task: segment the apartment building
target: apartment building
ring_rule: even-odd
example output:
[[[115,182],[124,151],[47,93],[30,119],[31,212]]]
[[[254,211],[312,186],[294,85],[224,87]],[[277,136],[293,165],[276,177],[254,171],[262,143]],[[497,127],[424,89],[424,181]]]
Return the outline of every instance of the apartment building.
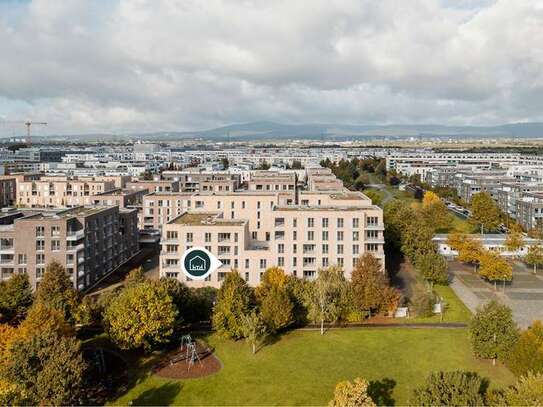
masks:
[[[516,200],[516,221],[522,226],[524,230],[529,231],[534,230],[539,232],[543,232],[543,191],[531,191],[523,193],[522,197]]]
[[[17,181],[14,177],[6,176],[0,176],[0,208],[8,207],[14,205],[16,201],[16,189]]]
[[[295,172],[263,171],[255,171],[250,173],[250,177],[248,183],[248,191],[294,191],[297,185],[297,176]]]
[[[515,182],[515,178],[506,177],[504,172],[500,172],[492,171],[494,172],[489,172],[483,175],[463,175],[462,180],[458,187],[458,194],[464,201],[469,203],[474,195],[478,193],[485,192],[489,193],[493,199],[497,200],[497,192],[503,182]]]
[[[90,205],[92,202],[92,196],[115,189],[113,181],[85,181],[63,177],[42,177],[38,180],[19,182],[17,186],[17,205],[21,207],[37,208],[42,207],[46,208],[61,207],[71,207],[85,205]]]
[[[36,210],[14,210],[0,214],[0,280],[9,279],[15,273],[27,273],[33,288],[36,288],[44,274],[47,264],[54,260],[63,265],[70,276],[76,289],[83,290],[87,289],[138,253],[138,236],[136,211],[123,209],[116,207],[78,207],[65,210],[40,211]]]
[[[496,191],[496,195],[498,207],[505,213],[509,214],[513,219],[517,219],[517,202],[526,192],[539,191],[543,191],[543,184],[533,182],[529,183],[523,182],[503,182],[498,187]]]
[[[301,278],[314,278],[319,268],[337,264],[344,269],[346,277],[350,278],[356,260],[366,252],[371,252],[384,264],[384,230],[382,210],[363,194],[351,192],[328,193],[300,192],[300,204],[294,204],[294,193],[266,192],[255,193],[248,191],[243,193],[216,195],[189,195],[173,197],[168,202],[179,200],[186,202],[180,213],[172,212],[172,219],[162,225],[162,250],[160,258],[160,275],[177,278],[191,286],[210,286],[219,287],[226,274],[233,269],[238,270],[250,285],[257,286],[265,269],[276,265],[283,268],[286,273]],[[188,281],[180,267],[180,261],[184,251],[196,246],[205,247],[219,258],[224,265],[204,281]],[[163,195],[156,200],[166,201]],[[147,195],[145,201],[153,196]]]
[[[139,189],[135,190],[121,189],[119,188],[99,194],[93,196],[93,200],[92,201],[93,205],[118,206],[120,208],[137,207],[141,207],[143,201],[143,197],[150,192],[146,189],[140,190]]]
[[[335,176],[329,168],[311,168],[306,170],[307,178],[307,186],[310,191],[319,191],[323,192],[342,191],[344,187],[342,181],[336,178]]]
[[[180,192],[180,185],[179,181],[167,180],[137,180],[137,181],[126,182],[125,188],[129,190],[146,190],[150,192]]]

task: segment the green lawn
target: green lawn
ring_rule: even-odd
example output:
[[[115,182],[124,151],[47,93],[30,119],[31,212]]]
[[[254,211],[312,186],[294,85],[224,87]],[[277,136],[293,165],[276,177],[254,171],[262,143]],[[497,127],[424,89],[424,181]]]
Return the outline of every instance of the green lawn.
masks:
[[[490,380],[493,386],[502,386],[512,383],[514,379],[511,373],[502,366],[492,367],[491,363],[472,358],[466,329],[435,329],[377,328],[373,329],[353,329],[331,330],[321,337],[317,331],[296,331],[286,334],[276,342],[261,349],[256,355],[252,355],[247,344],[242,341],[234,342],[211,336],[208,341],[215,349],[225,367],[215,375],[204,378],[181,381],[167,380],[151,375],[142,377],[135,386],[114,403],[122,405],[162,405],[166,404],[189,405],[325,405],[331,398],[335,384],[339,381],[360,376],[369,379],[384,403],[400,405],[407,402],[413,388],[422,382],[429,372],[436,370],[453,370],[458,369],[476,371]],[[390,390],[390,397],[386,397],[386,389]],[[136,369],[132,373],[136,375],[141,372]]]

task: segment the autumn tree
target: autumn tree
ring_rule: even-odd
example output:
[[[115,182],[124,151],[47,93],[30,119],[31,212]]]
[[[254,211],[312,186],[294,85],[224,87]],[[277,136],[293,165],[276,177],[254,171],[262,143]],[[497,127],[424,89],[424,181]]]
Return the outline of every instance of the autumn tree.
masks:
[[[378,259],[370,253],[366,253],[357,260],[357,261],[351,277],[351,285],[353,301],[355,308],[361,312],[369,312],[370,316],[372,312],[381,310],[385,304],[383,296],[384,289],[388,286],[388,280]]]
[[[452,218],[445,204],[437,194],[431,191],[426,191],[422,201],[421,215],[425,223],[435,231],[448,227]]]
[[[320,330],[322,336],[324,333],[324,322],[335,322],[341,319],[345,314],[348,308],[348,284],[344,276],[343,270],[339,267],[331,266],[331,267],[320,269],[316,278],[313,284],[309,299],[310,303],[310,315],[315,322],[320,322]]]
[[[106,330],[113,341],[124,349],[134,349],[142,347],[147,350],[151,349],[155,345],[168,342],[173,332],[177,316],[177,311],[170,296],[164,288],[159,285],[148,282],[144,282],[126,287],[117,297],[112,300],[104,314],[104,322]]]
[[[442,202],[440,197],[435,193],[431,191],[426,191],[423,198],[422,203],[423,208],[428,207],[437,203]]]
[[[78,295],[74,288],[73,283],[70,278],[65,269],[60,263],[53,261],[47,265],[46,270],[36,292],[36,302],[42,303],[52,308],[62,311],[67,322],[74,323],[78,305]]]
[[[259,286],[255,290],[255,295],[258,301],[262,301],[263,299],[272,288],[282,288],[286,285],[287,277],[283,269],[279,267],[274,266],[269,268],[263,273]]]
[[[533,266],[533,273],[536,275],[538,266],[543,265],[543,248],[538,240],[538,243],[533,245],[529,246],[528,251],[524,259],[525,262]]]
[[[539,406],[543,405],[543,373],[536,373],[528,372],[527,374],[519,379],[516,384],[505,391],[505,404],[511,406]]]
[[[469,335],[473,353],[478,357],[488,359],[492,359],[494,364],[496,359],[505,360],[508,354],[516,342],[518,337],[518,329],[513,319],[511,310],[506,306],[495,301],[491,301],[478,309],[476,313],[472,318],[469,325]]]
[[[444,257],[435,251],[431,251],[423,254],[417,257],[416,266],[422,277],[425,280],[429,283],[431,289],[434,284],[447,284],[448,280],[448,264]]]
[[[8,320],[19,319],[23,319],[28,309],[32,305],[33,299],[33,295],[31,286],[28,277],[27,273],[19,273],[13,275],[9,280],[0,282],[0,314]]]
[[[467,235],[463,234],[450,234],[447,243],[452,249],[458,252],[457,259],[459,261],[473,264],[475,269],[481,258],[481,255],[484,249],[480,241],[473,238]]]
[[[369,384],[364,378],[356,378],[352,381],[344,381],[337,383],[334,393],[334,398],[327,404],[331,407],[344,407],[351,406],[372,407],[376,405],[368,393]]]
[[[486,385],[484,380],[476,373],[459,371],[445,372],[441,371],[432,373],[428,376],[425,383],[413,391],[413,395],[410,401],[410,405],[427,406],[479,406],[484,404],[484,398],[486,390]]]
[[[525,243],[524,238],[521,232],[517,230],[514,230],[507,234],[506,239],[504,244],[507,250],[510,252],[516,253],[519,250],[524,247]]]
[[[145,281],[145,272],[142,266],[141,266],[131,270],[126,276],[124,279],[124,284],[126,287],[134,285],[141,283]]]
[[[294,321],[293,314],[293,304],[285,287],[272,287],[262,301],[261,308],[262,318],[271,332],[276,332],[289,326]]]
[[[252,290],[237,272],[233,271],[227,274],[217,294],[217,297],[212,318],[212,323],[215,330],[221,335],[228,338],[239,338],[243,337],[243,316],[248,314],[254,302]]]
[[[480,267],[479,271],[480,275],[492,282],[494,282],[495,290],[497,281],[512,281],[512,267],[506,259],[498,253],[493,251],[486,250],[482,252],[480,259]]]
[[[523,376],[530,372],[539,373],[543,373],[543,325],[541,321],[534,321],[530,327],[522,332],[507,358],[507,364],[510,370],[517,376]]]
[[[471,201],[471,220],[481,225],[481,232],[484,233],[485,228],[487,231],[496,229],[500,222],[500,211],[493,199],[487,192],[482,192],[474,195]]]
[[[252,353],[255,354],[257,350],[259,344],[267,334],[266,324],[259,313],[253,309],[249,314],[241,316],[241,326],[242,336],[245,337],[246,341],[249,342],[252,347]]]

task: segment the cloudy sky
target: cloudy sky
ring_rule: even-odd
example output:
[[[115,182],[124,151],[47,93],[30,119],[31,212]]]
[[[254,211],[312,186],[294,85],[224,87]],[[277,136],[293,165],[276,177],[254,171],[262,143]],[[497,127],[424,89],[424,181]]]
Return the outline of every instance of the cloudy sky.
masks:
[[[360,124],[403,123],[488,124],[522,121],[543,121],[543,1],[539,0],[370,0],[114,0],[0,0],[0,120],[33,119],[51,123],[41,134],[202,129],[232,123],[266,120],[292,123],[329,122]],[[14,132],[13,125],[0,124],[0,132]]]

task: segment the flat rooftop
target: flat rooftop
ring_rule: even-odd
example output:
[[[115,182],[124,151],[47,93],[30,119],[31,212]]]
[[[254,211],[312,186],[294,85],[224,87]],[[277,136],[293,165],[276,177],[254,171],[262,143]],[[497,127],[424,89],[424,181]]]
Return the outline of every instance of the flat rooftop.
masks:
[[[185,213],[176,218],[169,223],[190,226],[243,226],[248,221],[242,220],[227,220],[220,218],[218,218],[219,214],[218,212],[185,212]]]

